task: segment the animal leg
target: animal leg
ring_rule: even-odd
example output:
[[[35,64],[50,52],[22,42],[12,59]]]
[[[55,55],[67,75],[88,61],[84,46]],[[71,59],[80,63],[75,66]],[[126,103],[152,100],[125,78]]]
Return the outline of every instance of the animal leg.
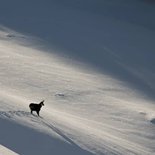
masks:
[[[38,117],[39,115],[39,111],[37,111]]]

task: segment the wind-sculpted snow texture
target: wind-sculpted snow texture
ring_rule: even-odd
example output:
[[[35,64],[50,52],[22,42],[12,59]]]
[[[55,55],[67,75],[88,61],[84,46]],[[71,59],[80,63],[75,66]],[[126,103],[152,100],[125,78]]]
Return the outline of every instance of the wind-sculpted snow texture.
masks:
[[[130,87],[133,87],[153,98],[155,89],[154,80],[154,55],[155,43],[154,45],[155,37],[155,22],[154,18],[155,12],[155,3],[150,0],[95,0],[46,0],[46,2],[39,0],[24,1],[18,0],[11,1],[9,0],[1,1],[0,10],[1,24],[12,29],[25,34],[29,34],[34,37],[38,37],[44,41],[44,48],[51,52],[51,48],[55,50],[56,53],[60,53],[67,57],[82,61],[98,69],[102,72],[129,83]],[[12,33],[7,37],[13,38]],[[42,45],[38,46],[43,48]]]
[[[73,1],[69,0],[65,1],[61,0],[40,1],[21,1],[17,0],[11,1],[1,1],[0,10],[1,25],[0,30],[0,134],[0,154],[41,155],[129,155],[153,155],[155,151],[155,113],[154,94],[155,92],[154,77],[155,23],[153,19],[155,13],[153,1],[135,0],[126,1],[120,0],[116,1],[112,0],[85,1],[77,0]],[[40,116],[30,113],[29,104],[33,102],[38,103],[45,99],[45,106],[41,108]]]

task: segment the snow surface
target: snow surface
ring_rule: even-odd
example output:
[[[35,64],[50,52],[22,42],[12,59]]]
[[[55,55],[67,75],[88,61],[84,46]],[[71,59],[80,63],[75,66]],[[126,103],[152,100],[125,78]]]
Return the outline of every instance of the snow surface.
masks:
[[[18,155],[18,154],[12,151],[5,147],[1,145],[0,146],[0,153],[6,155],[4,154],[11,155]]]
[[[155,13],[153,9],[154,3],[141,1],[132,1],[126,3],[122,1],[97,1],[95,4],[93,0],[87,1],[76,0],[75,3],[69,0],[65,2],[61,0],[55,1],[38,2],[34,1],[21,3],[20,1],[16,0],[7,5],[7,0],[0,7],[4,6],[0,11],[2,19],[0,29],[0,129],[0,154],[5,155],[13,154],[12,152],[23,155],[74,155],[153,155],[155,151],[155,107],[154,100],[155,86],[154,81],[155,77],[154,60],[155,56],[154,52],[155,48],[155,23],[152,18]],[[35,113],[31,115],[28,105],[32,102],[39,102],[44,99],[46,104],[42,108],[39,118]],[[128,12],[132,7],[133,13]],[[120,11],[116,13],[113,8]],[[48,10],[51,6],[52,10]],[[29,5],[29,11],[27,11]]]

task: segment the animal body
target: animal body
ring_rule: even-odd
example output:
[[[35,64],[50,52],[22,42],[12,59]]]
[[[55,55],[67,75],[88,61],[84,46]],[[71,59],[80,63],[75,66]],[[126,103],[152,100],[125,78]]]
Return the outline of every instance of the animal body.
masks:
[[[36,112],[39,117],[39,113],[40,111],[42,106],[44,106],[44,100],[39,103],[40,104],[35,103],[31,103],[30,102],[29,107],[31,111],[31,115],[33,112],[33,111],[37,111]]]

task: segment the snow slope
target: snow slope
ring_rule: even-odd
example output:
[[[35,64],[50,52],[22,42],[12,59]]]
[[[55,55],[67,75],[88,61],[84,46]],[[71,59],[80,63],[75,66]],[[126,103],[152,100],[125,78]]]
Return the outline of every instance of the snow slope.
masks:
[[[21,35],[14,32],[14,38],[7,37],[10,32],[3,32],[1,34],[0,50],[1,54],[0,68],[1,72],[0,80],[1,88],[0,121],[1,127],[0,144],[20,154],[67,154],[83,155],[96,154],[153,154],[155,149],[154,146],[155,134],[153,102],[146,100],[135,90],[128,88],[124,83],[113,78],[105,74],[101,74],[91,70],[87,70],[87,66],[82,68],[83,64],[79,63],[78,68],[73,61],[71,66],[71,59],[68,65],[66,60],[53,54],[40,51],[27,45],[26,35],[22,44],[18,42]],[[28,104],[34,101],[38,102],[45,98],[45,105],[42,109],[40,118],[35,115],[31,115],[28,108]]]
[[[0,41],[0,125],[1,129],[0,136],[0,154],[8,154],[12,151],[22,155],[31,155],[29,154],[46,155],[74,155],[128,155],[132,154],[141,155],[153,155],[155,151],[155,115],[154,111],[155,107],[154,100],[154,50],[155,48],[154,21],[150,20],[154,13],[152,6],[141,1],[130,1],[130,3],[124,3],[120,0],[117,3],[113,1],[98,1],[98,3],[77,0],[75,4],[69,0],[65,2],[60,0],[44,3],[39,1],[36,8],[33,0],[27,13],[27,10],[30,2],[21,2],[17,0],[6,5],[8,1],[7,0],[3,3],[3,8],[9,8],[9,12],[7,9],[0,9],[1,14]],[[39,102],[44,99],[45,104],[40,113],[41,117],[37,117],[35,113],[31,116],[28,106],[30,102]],[[113,10],[113,8],[122,12],[126,9],[125,16],[121,14],[109,11],[108,8]],[[129,11],[131,7],[136,16],[135,19]],[[133,4],[138,4],[138,13]],[[53,9],[45,11],[47,6]],[[138,18],[145,14],[144,18]],[[46,12],[42,13],[41,8]],[[54,20],[49,20],[52,16]],[[131,17],[126,20],[126,16]],[[142,11],[144,7],[146,12]],[[7,148],[11,151],[9,151],[3,148]],[[28,33],[32,36],[26,35]]]
[[[18,155],[16,153],[10,150],[9,149],[4,147],[5,146],[0,145],[0,150],[1,154],[14,155]]]
[[[16,0],[12,1],[8,0],[2,0],[0,7],[0,13],[1,25],[22,33],[30,35],[40,38],[44,41],[44,45],[38,45],[39,47],[47,50],[51,53],[51,49],[55,49],[57,53],[82,61],[87,64],[100,70],[100,72],[108,74],[124,82],[129,84],[129,86],[137,89],[147,96],[154,98],[155,87],[154,82],[155,77],[154,74],[155,70],[154,68],[155,64],[154,60],[155,54],[154,55],[155,43],[154,45],[155,37],[155,22],[154,18],[155,14],[155,3],[150,0],[73,0],[46,0],[45,2],[41,0],[30,0],[32,1]]]

